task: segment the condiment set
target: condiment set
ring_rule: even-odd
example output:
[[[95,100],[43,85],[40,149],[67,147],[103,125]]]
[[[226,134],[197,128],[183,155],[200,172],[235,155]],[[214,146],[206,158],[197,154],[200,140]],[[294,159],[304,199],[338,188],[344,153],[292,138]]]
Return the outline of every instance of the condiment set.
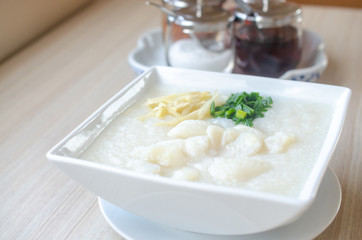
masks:
[[[157,7],[163,12],[163,39],[167,64],[171,66],[176,67],[222,72],[229,72],[270,77],[279,77],[287,71],[296,68],[300,60],[302,52],[302,12],[300,5],[282,0],[235,0],[232,8],[227,9],[224,7],[226,0],[163,0],[162,4],[148,3]]]

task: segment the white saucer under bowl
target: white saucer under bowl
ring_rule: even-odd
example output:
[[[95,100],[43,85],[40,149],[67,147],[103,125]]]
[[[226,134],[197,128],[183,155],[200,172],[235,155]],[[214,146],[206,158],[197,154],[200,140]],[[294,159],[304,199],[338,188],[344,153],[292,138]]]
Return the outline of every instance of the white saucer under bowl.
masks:
[[[296,69],[288,71],[279,78],[283,79],[310,82],[315,82],[322,74],[327,66],[328,62],[327,56],[325,52],[325,47],[322,38],[316,33],[309,30],[303,30],[303,49],[302,58]],[[166,62],[161,29],[157,28],[144,33],[138,40],[137,47],[129,53],[128,60],[129,64],[136,74],[140,74],[145,71],[154,66],[167,66]]]
[[[106,220],[117,233],[128,240],[141,240],[146,239],[169,240],[169,239],[176,240],[263,240],[267,239],[270,240],[304,240],[313,239],[326,229],[335,217],[339,209],[341,201],[341,189],[338,179],[332,170],[328,169],[321,183],[320,189],[312,206],[306,211],[304,215],[294,222],[288,225],[264,232],[255,234],[232,236],[225,236],[201,234],[183,231],[158,224],[147,220],[125,211],[102,199],[98,198],[100,210]]]

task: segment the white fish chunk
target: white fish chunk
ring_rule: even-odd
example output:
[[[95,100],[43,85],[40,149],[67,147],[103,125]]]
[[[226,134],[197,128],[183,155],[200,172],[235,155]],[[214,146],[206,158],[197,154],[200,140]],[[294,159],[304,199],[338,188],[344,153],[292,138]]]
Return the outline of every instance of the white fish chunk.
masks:
[[[295,136],[284,132],[278,131],[280,132],[276,132],[274,135],[270,136],[265,139],[265,143],[267,147],[271,153],[281,153],[287,150],[287,149],[291,144],[295,142],[296,139]]]
[[[210,144],[209,140],[207,136],[197,136],[186,139],[185,140],[185,150],[188,155],[194,158],[200,158],[205,155],[207,154],[210,149]]]
[[[215,158],[214,162],[209,166],[208,171],[213,178],[217,182],[227,183],[244,182],[256,177],[271,169],[271,164],[267,161],[256,158],[230,158],[218,157],[220,158]]]
[[[208,137],[212,146],[217,149],[220,147],[222,139],[224,132],[224,128],[221,127],[216,125],[211,125],[206,128],[207,135]]]
[[[243,132],[237,137],[235,141],[226,146],[226,148],[229,152],[234,154],[236,156],[244,155],[248,156],[252,156],[260,152],[264,145],[264,140],[262,136],[254,131],[246,131],[248,132]]]
[[[183,140],[178,139],[176,140],[169,140],[165,141],[155,144],[151,145],[149,148],[147,156],[147,161],[151,162],[152,163],[156,163],[164,167],[180,167],[184,166],[187,162],[188,160],[185,151],[185,144]]]
[[[184,120],[173,128],[168,132],[168,136],[175,138],[181,138],[183,139],[192,137],[197,136],[201,136],[206,134],[207,125],[208,125],[206,121],[200,120]]]

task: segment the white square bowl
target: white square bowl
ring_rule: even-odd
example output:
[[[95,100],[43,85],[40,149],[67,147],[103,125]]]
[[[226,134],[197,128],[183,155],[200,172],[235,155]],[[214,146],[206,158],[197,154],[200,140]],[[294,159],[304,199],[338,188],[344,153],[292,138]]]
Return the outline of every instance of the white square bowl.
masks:
[[[128,211],[140,216],[162,224],[188,231],[210,234],[231,235],[251,234],[268,230],[287,224],[295,220],[305,212],[313,202],[327,168],[342,129],[351,92],[348,88],[336,86],[240,75],[219,73],[164,67],[154,67],[138,77],[108,101],[47,153],[47,157],[61,169],[96,195]],[[85,160],[79,158],[80,153],[87,148],[107,126],[114,119],[121,114],[123,110],[132,105],[139,96],[150,87],[158,84],[186,87],[203,90],[223,90],[242,89],[242,91],[257,91],[263,94],[330,103],[333,112],[326,139],[303,188],[299,196],[294,198],[280,195],[194,182],[177,181],[169,178],[138,173],[131,171]]]

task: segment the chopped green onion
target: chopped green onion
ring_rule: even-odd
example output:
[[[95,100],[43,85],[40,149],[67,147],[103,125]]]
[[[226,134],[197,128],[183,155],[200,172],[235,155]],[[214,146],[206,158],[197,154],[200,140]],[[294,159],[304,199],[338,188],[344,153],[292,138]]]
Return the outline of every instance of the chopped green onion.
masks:
[[[236,111],[236,118],[241,119],[242,120],[246,118],[247,114],[246,112],[240,109]]]
[[[271,97],[263,97],[257,92],[252,92],[249,94],[245,92],[240,93],[232,94],[227,100],[226,103],[220,106],[215,106],[215,103],[213,101],[210,107],[210,114],[214,117],[220,117],[227,118],[233,120],[237,124],[242,123],[247,126],[253,126],[252,121],[256,118],[260,118],[264,117],[263,111],[265,112],[272,107],[273,101]]]

